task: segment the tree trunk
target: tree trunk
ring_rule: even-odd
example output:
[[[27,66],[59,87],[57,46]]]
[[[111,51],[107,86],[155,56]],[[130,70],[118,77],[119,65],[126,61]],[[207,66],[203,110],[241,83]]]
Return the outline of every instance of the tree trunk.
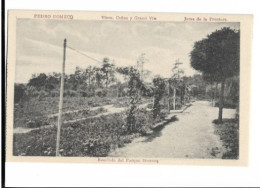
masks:
[[[213,100],[213,106],[214,108],[215,104],[217,96],[218,83],[216,82],[215,84],[215,88]]]
[[[173,91],[173,110],[176,110],[176,88],[174,86]]]
[[[168,94],[167,98],[168,98],[167,104],[168,108],[168,113],[170,113],[170,81],[168,81]]]
[[[88,82],[89,91],[91,91],[91,86],[90,88],[91,83],[90,76],[90,72],[89,75],[88,81],[89,83]]]
[[[180,89],[180,104],[182,107],[183,103],[183,86],[181,86]]]
[[[210,83],[211,93],[211,101],[212,107],[214,104],[214,94],[213,87],[213,83]]]
[[[106,73],[106,84],[105,82],[106,86],[107,89],[108,86],[108,82],[109,76],[108,78],[108,73]]]
[[[224,78],[221,82],[221,90],[219,100],[219,109],[218,122],[221,123],[222,123],[222,117],[224,102],[224,92],[225,84],[225,80]]]

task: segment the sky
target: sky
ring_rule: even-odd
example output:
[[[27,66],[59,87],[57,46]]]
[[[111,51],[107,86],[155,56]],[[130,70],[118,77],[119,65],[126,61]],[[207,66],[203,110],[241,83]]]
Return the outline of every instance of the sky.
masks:
[[[111,21],[67,20],[63,21],[57,20],[17,19],[16,74],[15,83],[27,83],[33,74],[44,73],[61,72],[63,53],[63,39],[67,38],[67,45],[102,62],[103,57],[107,57],[119,66],[128,66],[135,65],[139,56],[144,53],[147,60],[144,65],[144,69],[151,71],[153,75],[160,75],[163,77],[170,77],[172,74],[171,70],[177,58],[183,63],[180,68],[184,70],[186,77],[196,73],[190,65],[190,59],[189,55],[195,42],[201,40],[214,31],[223,27],[229,27],[233,29],[239,29],[239,23],[208,23],[174,22],[156,22],[142,21],[138,22],[122,21]],[[68,48],[66,50],[66,60],[65,73],[70,74],[75,71],[76,65],[83,68],[92,65],[100,66],[102,64],[92,60]]]

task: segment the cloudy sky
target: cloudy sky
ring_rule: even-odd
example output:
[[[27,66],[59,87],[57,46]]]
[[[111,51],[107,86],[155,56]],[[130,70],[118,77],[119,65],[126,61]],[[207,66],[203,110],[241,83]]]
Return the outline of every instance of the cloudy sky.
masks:
[[[187,75],[191,75],[196,72],[190,67],[189,54],[192,49],[194,42],[200,40],[217,29],[227,26],[235,29],[239,29],[239,23],[198,23],[176,22],[141,22],[119,21],[114,22],[108,21],[82,21],[72,20],[66,21],[22,19],[17,19],[17,33],[16,82],[21,83],[26,83],[34,73],[48,73],[61,71],[63,48],[63,40],[67,37],[67,44],[72,47],[100,61],[105,57],[109,57],[117,65],[135,65],[137,59],[141,53],[145,53],[145,56],[148,61],[144,66],[144,68],[162,76],[167,77],[171,75],[171,69],[176,59],[180,59],[183,63],[182,67]],[[84,67],[100,64],[67,48],[65,73],[69,74],[74,72],[76,66]]]

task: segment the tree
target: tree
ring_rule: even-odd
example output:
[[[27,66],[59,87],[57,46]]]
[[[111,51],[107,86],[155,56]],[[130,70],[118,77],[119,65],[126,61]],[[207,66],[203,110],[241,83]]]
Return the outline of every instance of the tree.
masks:
[[[59,88],[60,78],[60,74],[53,72],[53,73],[48,75],[45,86],[46,89],[50,91],[56,89],[54,88]]]
[[[115,74],[114,76],[115,71],[114,68],[115,70],[114,66],[115,68],[114,64],[110,63],[109,64],[109,60],[108,58],[104,58],[103,60],[103,64],[100,70],[104,73],[105,83],[106,89],[108,86],[108,84],[115,81]]]
[[[153,113],[153,118],[156,119],[156,118],[160,113],[161,108],[160,105],[160,100],[162,99],[163,95],[165,92],[165,86],[166,86],[164,81],[161,77],[157,77],[153,79],[154,91],[154,96]]]
[[[100,88],[102,87],[102,73],[99,67],[94,67],[93,69],[94,79],[95,87]]]
[[[23,98],[26,96],[25,89],[26,91],[26,86],[23,84],[15,84],[14,87],[14,102],[17,103]]]
[[[195,69],[200,71],[213,77],[221,83],[221,89],[219,103],[219,112],[218,121],[222,123],[222,117],[224,94],[225,80],[228,78],[238,74],[239,73],[240,55],[240,32],[235,30],[230,29],[225,27],[220,30],[217,30],[209,35],[204,39],[195,43],[193,49],[190,54],[191,66]]]
[[[34,75],[32,77],[29,81],[28,86],[32,86],[38,89],[42,89],[40,88],[45,87],[45,85],[47,82],[47,75],[44,73],[40,73],[38,76]]]
[[[91,91],[91,89],[94,93],[94,88],[92,83],[94,79],[93,79],[95,75],[94,74],[94,68],[93,70],[92,66],[88,66],[86,69],[84,74],[86,75],[86,80],[87,78],[86,82],[89,84],[87,84],[88,86],[88,90]]]
[[[130,67],[128,71],[129,78],[128,85],[128,93],[130,101],[129,102],[129,109],[127,113],[127,121],[128,131],[131,131],[136,128],[136,116],[138,97],[138,91],[141,86],[141,84],[140,75],[138,71],[132,67]]]
[[[118,73],[124,76],[124,80],[126,81],[127,80],[129,76],[130,68],[128,67],[117,67],[116,70]]]

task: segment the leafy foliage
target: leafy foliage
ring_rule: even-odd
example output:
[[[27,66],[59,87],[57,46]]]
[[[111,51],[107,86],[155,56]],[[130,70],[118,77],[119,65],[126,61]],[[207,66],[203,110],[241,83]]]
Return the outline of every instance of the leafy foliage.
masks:
[[[129,109],[127,113],[127,122],[128,130],[131,130],[136,129],[136,119],[135,117],[137,109],[138,97],[140,96],[138,96],[141,85],[140,75],[138,71],[132,67],[131,66],[128,73],[129,75],[128,88],[129,100],[130,106],[129,104]]]
[[[17,103],[23,98],[26,96],[26,91],[25,93],[26,87],[26,86],[22,84],[15,84],[14,98],[14,102]]]
[[[134,138],[142,133],[152,125],[152,113],[142,109],[138,109],[135,117],[136,125],[135,133],[128,131],[126,117],[124,113],[111,114],[111,115],[96,117],[75,122],[68,123],[62,126],[61,133],[60,152],[62,156],[105,156],[112,150],[117,147],[122,147],[125,143],[129,143]],[[21,134],[14,134],[14,155],[39,156],[55,156],[55,151],[56,137],[57,131],[56,127],[44,128]]]
[[[225,80],[230,77],[237,75],[239,73],[240,61],[240,32],[226,27],[225,27],[220,30],[218,30],[212,33],[205,38],[200,41],[195,42],[193,49],[190,54],[191,66],[195,69],[200,71],[204,74],[204,78],[208,81],[212,82],[214,81],[221,82],[221,89],[219,103],[219,115],[218,117],[219,121],[222,121],[222,113],[224,102],[224,94]]]
[[[165,91],[165,83],[163,79],[159,77],[153,79],[154,89],[154,96],[153,113],[153,117],[155,120],[158,114],[159,114],[161,109],[160,105],[160,101],[162,98]]]
[[[206,74],[213,76],[216,81],[223,78],[231,77],[239,72],[240,46],[240,35],[239,31],[236,31],[229,28],[223,28],[220,30],[218,30],[207,36],[207,38],[202,40],[195,43],[190,55],[191,65],[194,69],[201,71]]]

